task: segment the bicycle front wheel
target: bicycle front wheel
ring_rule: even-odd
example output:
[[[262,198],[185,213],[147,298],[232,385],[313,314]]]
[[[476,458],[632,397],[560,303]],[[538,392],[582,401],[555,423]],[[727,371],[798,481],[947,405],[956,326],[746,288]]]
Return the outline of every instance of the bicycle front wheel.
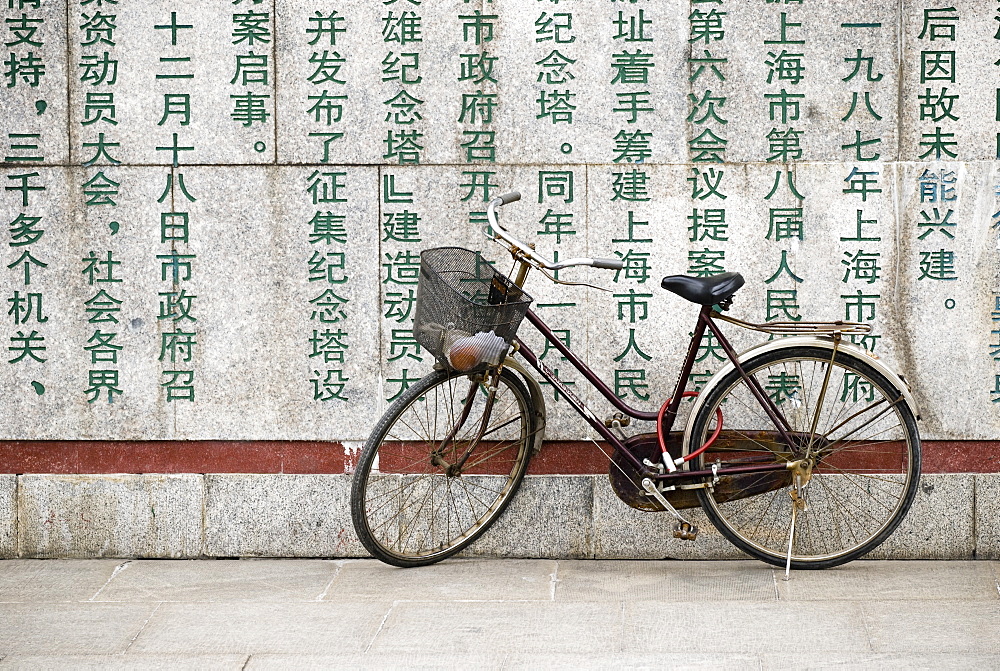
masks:
[[[916,421],[897,388],[863,359],[841,351],[832,362],[832,350],[799,345],[761,354],[741,365],[786,418],[791,445],[785,444],[747,384],[735,369],[712,388],[697,415],[687,448],[689,452],[703,445],[716,429],[716,409],[722,410],[724,428],[716,442],[693,462],[696,468],[773,464],[804,463],[806,469],[724,476],[710,488],[698,490],[701,504],[710,520],[726,538],[748,554],[775,565],[785,565],[790,535],[792,539],[791,561],[794,568],[827,568],[845,563],[872,551],[898,527],[912,503],[918,485],[921,456]],[[797,508],[792,534],[793,505]]]
[[[377,425],[362,450],[352,484],[352,518],[359,540],[374,557],[398,567],[414,567],[434,563],[457,553],[478,538],[501,515],[522,482],[529,461],[535,425],[529,394],[518,378],[508,371],[485,378],[451,371],[436,371],[408,389],[390,408]]]

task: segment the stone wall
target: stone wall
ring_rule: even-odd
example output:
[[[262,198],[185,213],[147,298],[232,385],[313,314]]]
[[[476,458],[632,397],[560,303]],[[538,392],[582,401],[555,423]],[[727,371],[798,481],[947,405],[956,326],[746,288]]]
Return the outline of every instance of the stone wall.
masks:
[[[416,254],[436,245],[488,246],[479,231],[487,198],[518,188],[526,198],[505,212],[508,224],[547,254],[620,256],[629,264],[624,272],[566,271],[562,277],[610,286],[607,294],[530,280],[537,308],[631,403],[659,397],[670,384],[694,315],[691,306],[655,286],[663,274],[741,271],[748,280],[734,311],[752,320],[848,318],[873,323],[876,335],[858,340],[907,374],[920,404],[925,438],[990,439],[998,435],[997,301],[998,141],[996,7],[976,0],[898,2],[570,0],[324,1],[68,2],[13,0],[4,12],[3,159],[0,211],[8,229],[3,265],[6,304],[3,437],[13,439],[285,439],[360,440],[391,398],[431,364],[409,335]],[[580,438],[580,424],[557,409],[553,437]],[[696,370],[702,382],[721,362],[708,347]]]
[[[429,246],[455,245],[483,250],[504,269],[504,259],[481,235],[485,203],[502,192],[519,189],[525,198],[504,210],[505,223],[549,256],[620,256],[628,265],[620,272],[574,269],[559,278],[606,285],[608,293],[529,279],[536,310],[629,403],[650,406],[669,392],[696,314],[691,305],[657,287],[662,275],[740,271],[747,279],[732,313],[747,320],[850,319],[872,324],[875,333],[855,340],[905,374],[918,402],[924,439],[992,442],[1000,433],[1000,287],[997,282],[1000,215],[1000,16],[995,5],[977,0],[646,0],[163,0],[10,0],[2,10],[0,217],[6,230],[1,272],[6,319],[1,335],[2,441],[362,441],[385,407],[433,363],[410,335],[418,253]],[[21,553],[44,556],[34,496],[58,496],[65,483],[22,477],[18,486]],[[549,438],[574,441],[588,437],[577,417],[550,395]],[[140,488],[195,487],[191,505],[210,507],[213,476],[152,478]],[[194,535],[165,554],[215,554],[207,528],[178,520],[174,533]],[[709,342],[694,369],[699,386],[723,363]],[[574,372],[547,351],[545,360],[602,412]],[[740,348],[757,342],[753,335],[732,333]],[[974,472],[978,442],[964,443]]]
[[[348,501],[351,481],[347,475],[182,474],[178,475],[46,475],[0,476],[0,557],[274,557],[365,557],[351,525]],[[615,498],[604,476],[529,476],[506,514],[464,554],[474,556],[572,558],[718,559],[744,556],[716,531],[699,510],[688,511],[702,531],[695,542],[674,539],[670,517],[633,510]],[[925,474],[911,512],[898,530],[868,558],[893,559],[1000,559],[1000,541],[995,528],[1000,477],[995,474]]]

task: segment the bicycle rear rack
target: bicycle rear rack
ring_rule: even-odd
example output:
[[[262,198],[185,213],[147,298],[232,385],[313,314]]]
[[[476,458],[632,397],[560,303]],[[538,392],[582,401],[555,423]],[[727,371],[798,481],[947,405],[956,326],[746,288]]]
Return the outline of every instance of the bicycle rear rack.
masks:
[[[758,324],[748,322],[713,311],[712,317],[748,329],[774,335],[799,335],[803,334],[850,335],[870,334],[872,330],[872,325],[846,321],[825,322],[787,321],[780,321]]]

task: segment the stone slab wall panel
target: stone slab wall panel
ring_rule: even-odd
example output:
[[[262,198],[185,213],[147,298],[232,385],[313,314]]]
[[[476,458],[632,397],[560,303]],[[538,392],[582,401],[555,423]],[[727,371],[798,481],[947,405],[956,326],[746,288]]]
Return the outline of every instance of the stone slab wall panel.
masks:
[[[7,228],[3,288],[7,308],[0,376],[5,393],[0,439],[361,441],[388,404],[433,363],[410,334],[419,251],[440,244],[486,248],[479,231],[488,199],[517,188],[524,199],[504,212],[505,222],[547,256],[607,255],[627,259],[621,273],[565,270],[560,279],[604,283],[610,294],[529,279],[536,310],[630,403],[650,403],[668,393],[694,315],[690,305],[654,286],[662,275],[740,271],[747,279],[733,312],[752,320],[856,319],[876,329],[857,342],[906,374],[921,407],[925,438],[990,441],[1000,435],[997,306],[1000,114],[998,110],[996,8],[979,0],[844,2],[606,2],[514,0],[387,4],[379,0],[336,0],[319,7],[295,0],[226,5],[200,0],[179,7],[162,1],[101,6],[65,0],[2,9],[7,60],[0,79],[0,217]],[[564,404],[551,410],[550,438],[585,439],[588,432]],[[545,358],[591,402],[578,377],[549,350]],[[694,371],[701,383],[722,363],[709,350]],[[486,255],[506,271],[504,253],[493,247]],[[757,341],[739,334],[740,348]]]
[[[0,558],[10,558],[17,556],[17,477],[12,475],[2,475],[0,479]]]
[[[972,474],[923,474],[913,505],[901,525],[881,546],[871,553],[872,558],[906,559],[974,559],[976,545],[975,522],[977,511],[975,491],[976,487],[976,476]]]
[[[355,536],[350,517],[350,477],[343,475],[217,475],[205,475],[206,487],[205,510],[206,555],[217,557],[251,556],[306,557],[350,557],[367,555]]]
[[[871,324],[873,333],[851,339],[905,375],[918,405],[925,440],[996,441],[1000,433],[1000,87],[1000,9],[981,0],[848,2],[499,0],[422,2],[266,0],[254,3],[11,1],[0,11],[5,60],[0,70],[0,290],[5,308],[0,336],[0,441],[319,441],[356,446],[388,406],[434,364],[411,334],[421,249],[451,245],[481,250],[504,273],[510,256],[482,238],[489,200],[515,188],[523,198],[503,211],[503,222],[548,258],[611,257],[626,260],[621,272],[568,269],[558,279],[601,284],[609,292],[528,279],[535,310],[626,402],[651,409],[671,391],[697,308],[656,286],[664,275],[712,276],[738,270],[746,279],[731,313],[754,322],[847,319]],[[346,514],[347,477],[221,476],[21,479],[17,489],[18,553],[28,556],[359,554]],[[503,523],[468,552],[522,556],[702,556],[625,510],[588,476],[530,480]],[[885,556],[967,556],[994,543],[982,525],[976,487],[990,492],[990,477],[930,475],[904,527],[883,550]],[[538,334],[521,331],[525,341],[600,415],[609,408]],[[548,385],[548,439],[583,442],[595,436]],[[699,389],[724,363],[710,341],[698,355],[691,386]],[[50,511],[79,500],[80,514],[48,522]],[[731,333],[738,350],[761,342],[755,333]],[[537,524],[558,530],[543,543],[532,531]],[[205,546],[195,504],[207,510]]]
[[[187,475],[19,476],[17,490],[18,556],[40,558],[145,557],[190,558],[201,556],[203,543],[203,476]]]
[[[0,479],[0,519],[9,519],[0,557],[49,558],[146,557],[181,558],[210,557],[367,557],[351,525],[349,507],[350,475],[258,475],[218,474],[166,476],[10,476]],[[464,552],[465,556],[492,557],[630,559],[738,559],[746,556],[727,542],[698,509],[685,511],[701,532],[694,543],[672,538],[672,520],[665,514],[636,512],[614,497],[604,476],[529,476],[503,517]],[[998,556],[995,527],[996,479],[992,474],[944,474],[924,477],[916,501],[900,528],[868,558],[876,559],[994,559]]]
[[[976,474],[975,479],[975,543],[977,559],[1000,559],[1000,498],[1000,477],[996,474]]]

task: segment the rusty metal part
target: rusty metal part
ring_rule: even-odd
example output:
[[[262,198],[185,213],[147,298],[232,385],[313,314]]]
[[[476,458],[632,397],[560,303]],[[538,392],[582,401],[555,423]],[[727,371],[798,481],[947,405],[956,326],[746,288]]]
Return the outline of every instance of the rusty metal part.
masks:
[[[628,427],[631,423],[631,418],[623,413],[615,413],[610,417],[605,419],[604,424],[607,428],[612,428],[616,422],[619,427]]]
[[[680,535],[675,532],[675,537],[693,541],[697,534],[697,528],[666,500],[663,494],[659,489],[657,484],[647,477],[642,480],[642,485],[647,494],[654,499],[670,514],[677,520],[677,530],[689,530]]]
[[[811,479],[814,463],[812,459],[802,459],[788,465],[789,469],[796,481],[799,488],[804,487],[808,484]]]
[[[712,316],[717,319],[748,329],[775,335],[832,334],[869,334],[872,330],[872,325],[855,322],[843,321],[826,322],[784,321],[770,322],[763,324],[749,322],[716,312]]]
[[[659,502],[647,495],[641,484],[643,477],[631,462],[619,452],[615,452],[609,467],[609,477],[612,488],[620,499],[632,508],[649,512],[662,512],[666,510]],[[640,462],[645,459],[655,463],[662,459],[656,433],[645,433],[632,436],[624,442],[625,446]],[[680,455],[683,434],[679,432],[670,432],[665,441],[670,455],[675,458]],[[698,507],[697,497],[692,492],[683,492],[691,498],[687,503],[673,499],[677,491],[665,493],[667,499],[676,509]]]
[[[696,540],[699,531],[698,527],[687,522],[680,522],[673,528],[673,536],[679,539],[692,541]]]
[[[711,463],[713,454],[725,453],[727,460],[741,452],[755,455],[747,457],[747,464],[762,461],[791,462],[795,457],[779,439],[776,431],[741,432],[723,430],[708,452],[703,455],[706,463]],[[793,478],[792,470],[721,476],[713,488],[713,497],[720,503],[749,497],[790,486]],[[666,508],[645,493],[641,483],[643,478],[630,461],[616,453],[609,468],[609,480],[617,496],[630,507],[647,512],[664,512]],[[624,445],[640,460],[660,461],[661,454],[655,432],[630,437]],[[700,507],[696,489],[677,489],[663,493],[666,499],[676,510]],[[675,458],[682,453],[683,432],[670,432],[665,441],[669,454]],[[773,452],[773,458],[759,452],[763,446]],[[804,435],[793,434],[797,440],[804,440]]]

